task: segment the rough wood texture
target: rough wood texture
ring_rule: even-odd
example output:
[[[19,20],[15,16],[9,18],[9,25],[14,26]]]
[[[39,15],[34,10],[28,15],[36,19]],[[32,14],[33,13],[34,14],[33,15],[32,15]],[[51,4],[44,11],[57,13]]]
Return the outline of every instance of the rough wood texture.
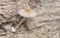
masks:
[[[32,10],[34,10],[38,15],[35,17],[30,19],[26,19],[25,23],[26,22],[26,25],[23,23],[17,31],[18,33],[13,34],[13,36],[10,37],[13,38],[15,37],[15,38],[60,38],[60,0],[30,0],[28,4],[29,4],[29,5],[32,8]],[[0,26],[5,28],[5,26],[10,28],[9,26],[15,25],[14,26],[17,25],[19,23],[19,19],[22,19],[22,18],[20,18],[20,16],[19,17],[17,12],[18,7],[22,7],[17,4],[15,0],[0,0]],[[3,36],[0,36],[0,38],[8,38],[10,35],[12,35],[12,33],[7,34]],[[6,30],[11,30],[7,28]],[[20,0],[20,3],[22,0]],[[25,1],[23,1],[24,3]],[[17,7],[17,5],[19,6]],[[2,29],[1,31],[3,31]],[[28,28],[30,28],[28,29]],[[31,29],[29,30],[29,29]],[[18,0],[19,1],[19,0]]]

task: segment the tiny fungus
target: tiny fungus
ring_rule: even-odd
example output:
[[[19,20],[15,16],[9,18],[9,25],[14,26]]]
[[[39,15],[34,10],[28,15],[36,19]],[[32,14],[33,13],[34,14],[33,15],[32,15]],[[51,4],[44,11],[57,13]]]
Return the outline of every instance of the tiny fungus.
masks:
[[[31,18],[36,16],[37,14],[33,11],[30,9],[25,9],[27,8],[23,9],[19,9],[18,11],[18,14],[23,17],[23,18],[15,28],[12,28],[12,32],[15,32],[18,27],[23,23],[26,18]]]
[[[19,3],[21,2],[16,2],[19,4],[25,8],[22,8],[18,10],[18,14],[22,17],[23,17],[23,18],[15,28],[12,28],[12,32],[15,32],[18,27],[23,23],[26,18],[31,18],[36,16],[37,15],[29,6],[25,7],[24,7],[25,6]]]

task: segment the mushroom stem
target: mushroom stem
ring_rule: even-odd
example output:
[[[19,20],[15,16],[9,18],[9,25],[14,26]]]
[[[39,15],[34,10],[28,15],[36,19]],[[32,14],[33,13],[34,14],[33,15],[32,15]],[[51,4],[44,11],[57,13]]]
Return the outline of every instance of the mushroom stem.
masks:
[[[16,29],[24,22],[25,18],[23,18],[15,28]]]

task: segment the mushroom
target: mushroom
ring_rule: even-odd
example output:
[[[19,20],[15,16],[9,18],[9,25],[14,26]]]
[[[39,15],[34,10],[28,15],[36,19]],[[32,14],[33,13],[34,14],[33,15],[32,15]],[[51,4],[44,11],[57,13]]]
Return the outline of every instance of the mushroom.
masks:
[[[32,18],[36,16],[37,14],[33,11],[30,9],[26,8],[24,9],[20,9],[18,10],[18,14],[23,17],[23,18],[15,28],[14,30],[12,27],[12,32],[16,32],[14,31],[23,23],[26,18]]]
[[[36,16],[38,14],[34,12],[29,6],[28,4],[25,8],[24,6],[24,4],[23,6],[20,2],[16,2],[23,7],[24,8],[22,8],[18,10],[18,14],[23,17],[23,18],[15,28],[12,28],[12,32],[15,32],[18,27],[23,23],[26,18],[32,18]],[[16,0],[16,1],[17,1],[18,0]]]

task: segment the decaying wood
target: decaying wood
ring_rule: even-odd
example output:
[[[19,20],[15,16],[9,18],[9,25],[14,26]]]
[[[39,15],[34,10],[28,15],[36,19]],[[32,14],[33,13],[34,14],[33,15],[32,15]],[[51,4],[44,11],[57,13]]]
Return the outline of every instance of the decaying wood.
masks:
[[[15,34],[12,34],[15,35],[15,38],[60,38],[60,0],[30,0],[28,3],[29,5],[32,9],[33,10],[37,13],[39,14],[36,16],[36,17],[24,20],[26,21],[26,22],[22,24],[21,25],[17,30]],[[22,16],[21,18],[20,15],[17,13],[18,9],[22,8],[23,7],[16,2],[19,2],[26,7],[27,2],[26,4],[27,0],[22,0],[24,1],[20,0],[16,1],[17,0],[0,0],[0,30],[1,28],[0,33],[1,34],[4,36],[0,36],[0,38],[9,38],[7,37],[11,35],[11,33],[10,35],[11,31],[10,33],[6,34],[6,37],[5,34],[2,32],[10,31],[12,30],[10,30],[12,26],[15,27],[16,27],[16,26],[19,22],[20,21],[22,20]],[[27,31],[29,32],[26,31],[27,26],[26,28],[26,24],[28,27],[31,31],[32,32]],[[11,38],[13,38],[12,36]],[[24,27],[24,25],[25,25],[25,26]]]

